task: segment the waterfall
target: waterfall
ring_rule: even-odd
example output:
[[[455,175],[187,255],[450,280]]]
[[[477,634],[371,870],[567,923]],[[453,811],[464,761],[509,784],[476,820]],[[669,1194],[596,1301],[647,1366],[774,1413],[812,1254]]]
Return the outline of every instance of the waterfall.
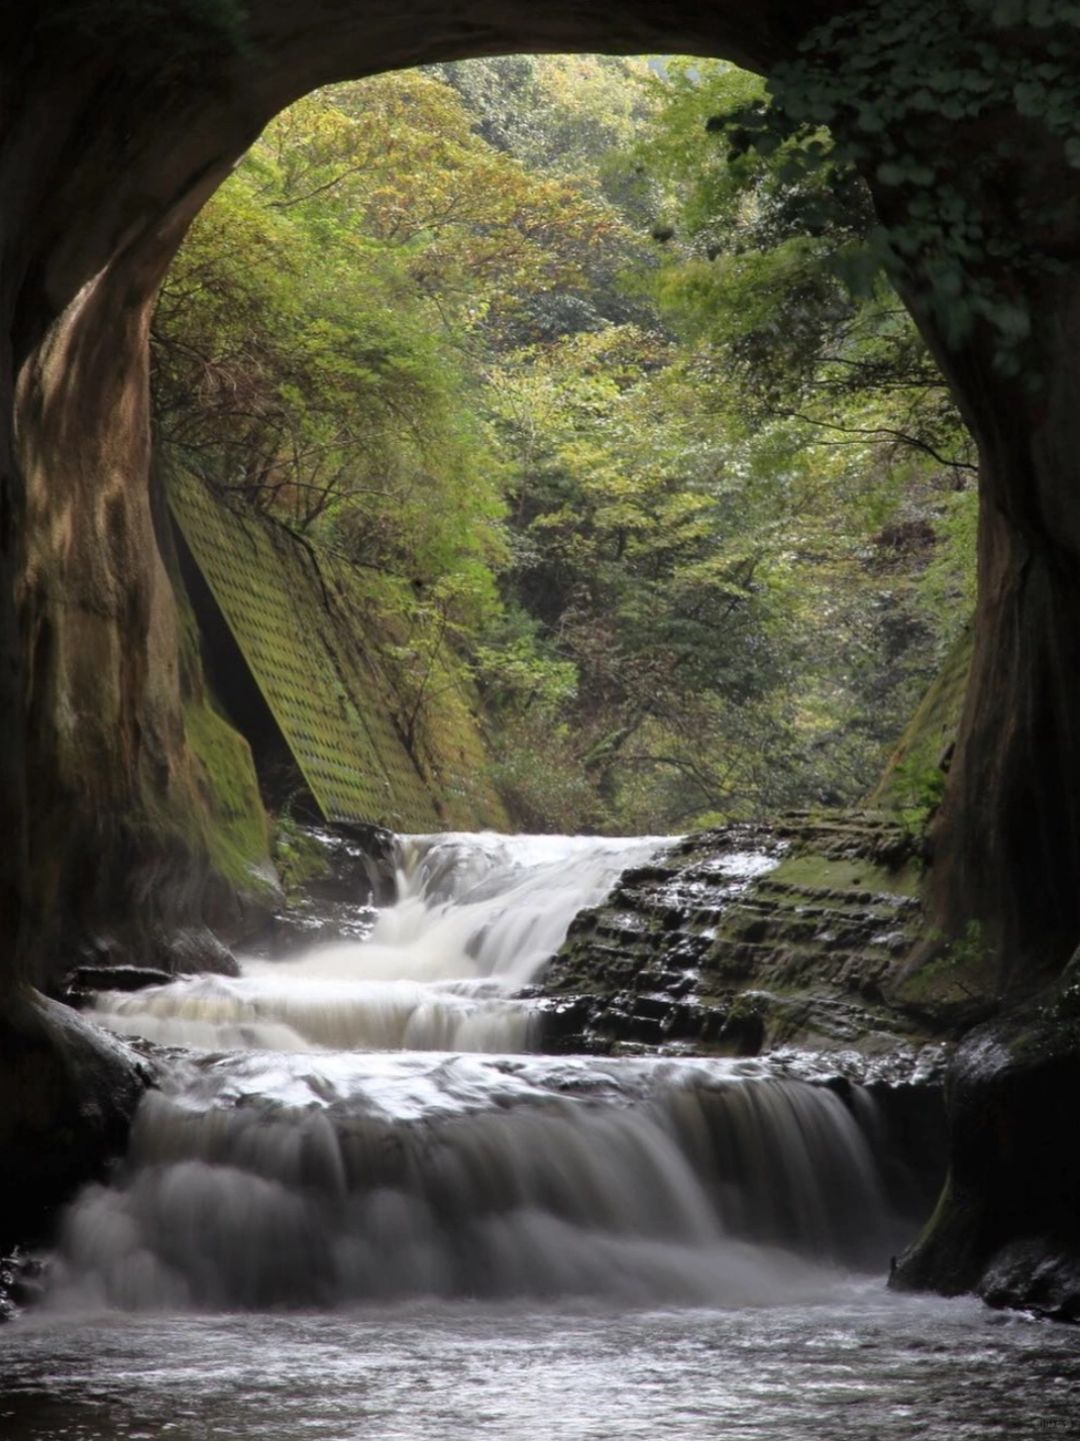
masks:
[[[326,1066],[307,1057],[254,1054],[194,1061],[171,1093],[148,1095],[139,1113],[122,1176],[85,1192],[66,1218],[56,1264],[53,1296],[61,1303],[130,1309],[328,1307],[409,1297],[603,1297],[624,1303],[745,1304],[781,1298],[820,1283],[822,1262],[882,1265],[895,1236],[867,1137],[852,1110],[831,1090],[750,1071],[736,1062],[595,1061],[437,1056],[337,1056]]]
[[[574,915],[605,898],[621,872],[650,858],[663,839],[506,836],[487,834],[403,837],[397,845],[398,902],[382,912],[368,940],[321,946],[291,961],[245,960],[240,977],[198,976],[134,993],[105,992],[96,999],[96,1019],[113,1030],[167,1044],[222,1051],[248,1047],[301,1051],[321,1049],[519,1051],[530,1048],[533,1027],[530,1008],[512,996],[534,978],[562,943]]]
[[[872,1099],[789,1078],[767,1062],[711,1059],[552,1057],[528,1054],[530,1009],[514,995],[557,949],[576,910],[602,899],[623,869],[644,862],[660,841],[442,836],[406,839],[399,844],[399,894],[366,941],[323,947],[287,962],[247,961],[239,978],[193,977],[135,994],[102,996],[97,1017],[115,1029],[183,1047],[138,1112],[126,1157],[108,1185],[88,1187],[66,1213],[51,1273],[51,1305],[132,1310],[338,1308],[406,1298],[601,1298],[621,1304],[753,1304],[811,1294],[837,1266],[882,1268],[899,1235],[874,1155],[881,1143]]]

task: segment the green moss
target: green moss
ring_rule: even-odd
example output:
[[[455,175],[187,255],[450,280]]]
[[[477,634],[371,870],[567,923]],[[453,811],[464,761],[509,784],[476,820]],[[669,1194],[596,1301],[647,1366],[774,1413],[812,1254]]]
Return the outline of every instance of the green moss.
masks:
[[[273,858],[287,897],[291,899],[310,882],[332,874],[326,851],[311,835],[286,816],[280,816],[275,819],[273,830]]]
[[[272,891],[274,887],[269,864],[269,826],[261,800],[253,761],[248,743],[216,712],[205,698],[186,704],[184,714],[188,742],[202,772],[201,789],[205,805],[201,828],[213,868],[227,881],[241,890]]]
[[[767,879],[770,889],[774,886],[787,886],[834,892],[848,891],[861,894],[913,897],[918,896],[921,877],[918,868],[910,862],[894,870],[887,869],[863,858],[830,858],[814,853],[805,853],[785,858]]]
[[[965,698],[974,645],[973,626],[968,626],[957,640],[903,735],[868,803],[873,806],[900,812],[924,804],[928,810],[941,793],[940,785],[935,796],[931,795],[932,776],[943,772],[950,749],[956,738]]]
[[[994,949],[988,945],[978,922],[971,921],[963,935],[947,943],[938,931],[926,932],[916,958],[892,987],[890,997],[896,1004],[915,1013],[930,1017],[938,1025],[967,1026],[993,1012],[1000,1004],[1000,959]]]

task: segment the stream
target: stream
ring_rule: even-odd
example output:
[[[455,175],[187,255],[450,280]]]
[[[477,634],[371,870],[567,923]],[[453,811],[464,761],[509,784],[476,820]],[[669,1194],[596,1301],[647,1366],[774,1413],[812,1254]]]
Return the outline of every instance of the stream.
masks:
[[[881,1114],[862,1087],[812,1084],[790,1057],[734,1060],[665,1055],[560,1058],[538,1054],[537,1011],[517,994],[538,976],[578,910],[601,900],[624,869],[644,863],[663,841],[438,835],[399,842],[398,900],[379,914],[367,939],[321,946],[288,961],[245,960],[240,977],[196,976],[134,993],[98,996],[95,1020],[163,1049],[162,1083],[142,1101],[126,1156],[107,1185],[88,1186],[65,1213],[39,1302],[0,1334],[0,1436],[15,1441],[114,1438],[506,1438],[873,1438],[1074,1436],[1080,1360],[1076,1332],[962,1300],[893,1295],[883,1286],[890,1259],[911,1237]],[[727,863],[751,877],[767,863],[751,852]]]

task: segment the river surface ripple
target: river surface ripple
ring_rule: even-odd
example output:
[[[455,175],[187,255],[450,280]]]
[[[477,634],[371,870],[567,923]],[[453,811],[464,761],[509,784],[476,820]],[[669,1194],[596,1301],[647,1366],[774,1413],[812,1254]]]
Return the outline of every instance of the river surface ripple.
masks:
[[[9,1326],[1,1338],[0,1431],[6,1441],[94,1441],[168,1437],[176,1441],[369,1441],[551,1441],[650,1441],[723,1437],[725,1441],[902,1441],[927,1436],[952,1441],[1076,1437],[1080,1394],[1080,1346],[1074,1330],[989,1310],[974,1301],[892,1296],[879,1283],[836,1278],[829,1294],[789,1307],[614,1312],[601,1310],[449,1304],[326,1314],[69,1318]]]

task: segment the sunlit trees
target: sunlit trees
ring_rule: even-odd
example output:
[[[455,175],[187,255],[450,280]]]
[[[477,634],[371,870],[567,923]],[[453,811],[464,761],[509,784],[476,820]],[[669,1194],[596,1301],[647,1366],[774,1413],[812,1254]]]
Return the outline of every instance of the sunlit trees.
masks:
[[[934,658],[912,580],[932,556],[938,599],[960,584],[935,537],[956,497],[965,499],[968,452],[933,365],[885,284],[859,271],[869,210],[858,184],[835,175],[793,186],[780,163],[731,150],[706,128],[719,109],[749,102],[758,83],[720,65],[513,57],[386,76],[313,94],[278,117],[198,221],[166,284],[154,328],[158,441],[166,461],[198,472],[227,503],[250,505],[353,561],[384,624],[383,655],[397,677],[403,735],[452,672],[473,677],[489,713],[497,774],[522,819],[534,826],[664,829],[811,800],[852,799],[863,790]]]

